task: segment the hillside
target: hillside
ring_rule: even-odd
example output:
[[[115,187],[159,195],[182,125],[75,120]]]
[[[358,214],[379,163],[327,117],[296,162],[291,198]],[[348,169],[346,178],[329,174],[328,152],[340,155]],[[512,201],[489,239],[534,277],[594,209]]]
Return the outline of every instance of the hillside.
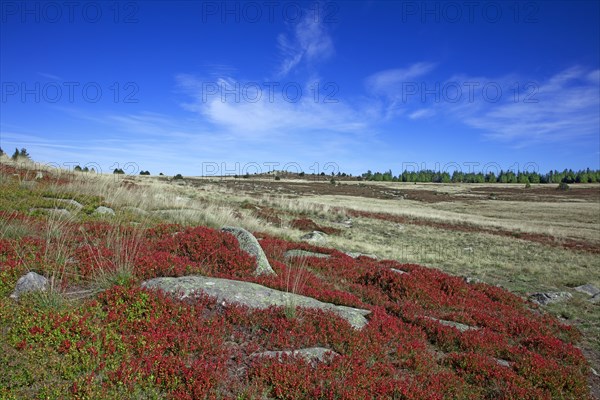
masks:
[[[210,179],[106,175],[41,168],[32,163],[3,160],[0,166],[0,398],[28,398],[323,399],[550,399],[584,399],[596,394],[599,368],[600,312],[595,298],[574,289],[585,284],[600,287],[598,260],[600,187],[596,184],[573,185],[567,193],[552,186],[429,184],[338,182],[263,177]],[[223,279],[248,282],[279,291],[285,300],[298,294],[331,305],[321,310],[292,300],[263,309],[198,291],[168,293],[144,283],[157,277],[212,277],[211,286]],[[248,254],[244,242],[222,226],[241,226],[254,234],[274,274],[256,274],[257,256]],[[44,290],[10,298],[19,277],[33,271],[48,279]],[[527,299],[534,293],[569,293],[566,301],[540,306]],[[337,306],[364,310],[365,326],[353,324],[335,311]]]

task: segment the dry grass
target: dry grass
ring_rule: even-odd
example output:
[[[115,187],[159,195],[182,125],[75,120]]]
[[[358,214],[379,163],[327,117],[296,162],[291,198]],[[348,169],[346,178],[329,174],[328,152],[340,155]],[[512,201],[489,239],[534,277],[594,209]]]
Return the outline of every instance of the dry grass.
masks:
[[[158,221],[214,227],[233,225],[297,241],[302,233],[289,227],[285,222],[280,226],[269,225],[254,216],[251,211],[239,207],[245,202],[275,209],[288,221],[301,214],[309,216],[322,225],[333,225],[348,218],[346,210],[357,210],[420,218],[438,222],[465,223],[484,228],[493,227],[513,231],[550,234],[559,238],[578,238],[600,245],[600,204],[585,201],[531,202],[486,200],[442,202],[430,204],[409,200],[386,200],[346,196],[315,195],[298,198],[247,192],[227,187],[214,180],[203,179],[199,187],[176,185],[162,177],[125,177],[136,186],[123,185],[124,176],[71,173],[69,184],[52,189],[58,192],[102,196],[105,203],[117,210],[117,219],[125,215],[131,220],[143,223]],[[450,231],[426,226],[406,225],[366,218],[353,218],[354,226],[337,236],[331,234],[327,246],[342,250],[376,254],[380,257],[430,266],[453,274],[474,277],[492,284],[497,284],[519,294],[537,291],[570,290],[575,296],[573,301],[551,310],[578,323],[590,342],[600,343],[600,327],[595,321],[600,321],[600,311],[586,302],[584,296],[572,291],[572,287],[588,282],[600,287],[600,262],[597,255],[538,244],[518,239],[473,232]],[[447,193],[467,194],[471,186],[464,184],[428,184],[374,183],[367,184],[406,190],[423,189]],[[27,228],[8,221],[0,225],[0,235],[27,235]],[[301,282],[288,281],[287,285],[293,293]],[[515,187],[510,185],[490,185],[494,187]],[[343,182],[350,185],[359,182]],[[134,209],[140,212],[125,212]]]

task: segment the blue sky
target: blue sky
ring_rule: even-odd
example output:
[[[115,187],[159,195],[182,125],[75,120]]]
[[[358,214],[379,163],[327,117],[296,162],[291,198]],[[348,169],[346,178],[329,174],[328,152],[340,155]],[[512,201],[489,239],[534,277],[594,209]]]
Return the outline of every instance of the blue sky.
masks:
[[[600,168],[600,3],[596,1],[471,2],[419,1],[314,2],[150,1],[128,2],[89,1],[61,2],[1,0],[0,41],[0,146],[8,153],[25,146],[36,161],[66,166],[89,165],[106,172],[118,166],[133,174],[145,169],[153,173],[203,175],[277,169],[354,173],[391,169],[394,173],[417,168],[470,170]]]

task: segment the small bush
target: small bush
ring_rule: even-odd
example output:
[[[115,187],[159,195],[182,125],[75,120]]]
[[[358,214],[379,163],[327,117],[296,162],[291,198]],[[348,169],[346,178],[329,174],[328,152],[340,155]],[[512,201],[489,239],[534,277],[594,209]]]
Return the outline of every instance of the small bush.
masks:
[[[281,178],[279,176],[275,176],[275,180],[279,181]]]
[[[531,188],[531,185],[528,181],[525,185],[525,187],[526,189]]]
[[[184,177],[180,174],[176,174],[173,178],[175,180],[182,180],[183,178]]]
[[[565,191],[569,190],[569,186],[566,182],[562,182],[558,185],[557,190],[560,190]]]

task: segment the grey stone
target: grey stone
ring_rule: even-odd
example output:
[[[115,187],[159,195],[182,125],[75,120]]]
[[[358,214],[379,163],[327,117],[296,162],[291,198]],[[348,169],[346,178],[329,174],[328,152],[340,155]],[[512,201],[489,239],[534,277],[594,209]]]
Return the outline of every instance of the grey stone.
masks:
[[[338,222],[335,224],[343,228],[349,229],[353,227],[353,221],[350,219],[345,220],[340,222]]]
[[[285,258],[302,257],[309,257],[326,258],[330,258],[331,256],[330,254],[326,254],[313,252],[304,250],[296,249],[292,249],[285,252]]]
[[[79,209],[83,208],[83,205],[76,201],[72,199],[64,199],[50,198],[44,197],[44,199],[50,200],[67,204]]]
[[[327,242],[327,236],[328,235],[323,232],[319,231],[313,231],[301,236],[301,240],[314,243],[323,243]]]
[[[482,281],[480,279],[472,277],[463,277],[463,281],[464,279],[465,283],[470,284],[482,283]]]
[[[34,272],[30,272],[25,275],[19,278],[16,284],[15,289],[9,298],[17,299],[23,294],[28,292],[41,291],[47,291],[48,280],[47,278]]]
[[[314,308],[333,312],[345,319],[356,329],[364,327],[367,323],[365,316],[369,314],[369,310],[359,309],[322,302],[313,298],[273,289],[255,283],[199,276],[187,276],[178,278],[170,277],[164,277],[152,279],[142,283],[142,287],[160,289],[169,293],[176,293],[182,299],[192,296],[196,292],[202,292],[210,296],[216,297],[219,302],[242,304],[251,308],[265,309],[271,306],[289,307],[291,305],[295,307]]]
[[[391,271],[399,274],[407,274],[408,272],[402,270],[391,268]]]
[[[256,258],[257,266],[254,275],[276,275],[275,271],[272,268],[262,248],[257,240],[251,233],[244,229],[239,227],[234,227],[225,226],[221,230],[229,233],[235,236],[238,241],[240,248],[248,254]]]
[[[595,296],[600,293],[600,289],[591,284],[586,284],[574,288],[576,291],[587,294],[592,297]]]
[[[571,294],[567,292],[548,292],[544,293],[534,293],[529,296],[530,301],[540,305],[544,305],[566,301],[572,298]]]
[[[43,179],[44,176],[42,172],[41,171],[37,171],[36,174],[35,180],[36,178],[36,180]]]
[[[110,208],[103,206],[99,206],[99,207],[95,209],[94,214],[107,215],[109,215],[114,216],[115,214],[114,210]]]
[[[445,326],[453,327],[460,331],[461,332],[463,332],[471,330],[479,330],[479,328],[453,321],[443,320],[431,317],[426,317],[429,319],[437,322]]]
[[[494,359],[498,365],[505,367],[510,367],[511,365],[511,363],[510,362],[506,360],[494,358],[496,359]]]
[[[307,348],[295,350],[275,351],[266,351],[258,353],[253,354],[252,357],[266,357],[277,358],[280,362],[283,358],[283,356],[290,356],[296,358],[301,358],[309,362],[317,361],[320,362],[325,362],[330,357],[338,355],[339,354],[330,349],[321,347],[313,347],[311,348]]]
[[[600,293],[599,293],[590,298],[588,301],[594,304],[600,304]]]
[[[378,256],[374,254],[370,254],[358,252],[345,252],[345,254],[353,258],[358,258],[362,256],[369,257],[369,258],[378,259]]]

